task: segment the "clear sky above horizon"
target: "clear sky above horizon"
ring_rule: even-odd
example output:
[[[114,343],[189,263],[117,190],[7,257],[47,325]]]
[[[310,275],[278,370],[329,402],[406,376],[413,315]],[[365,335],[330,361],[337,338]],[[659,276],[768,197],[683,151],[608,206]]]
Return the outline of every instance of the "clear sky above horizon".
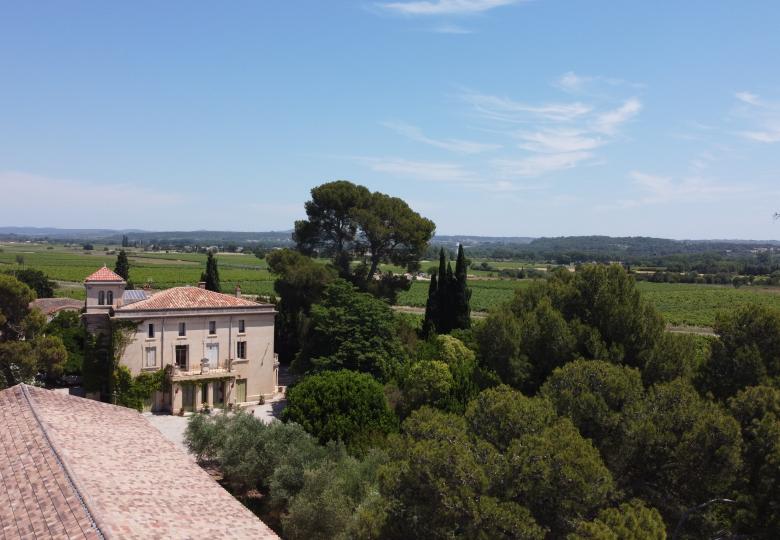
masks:
[[[771,218],[780,208],[780,2],[685,1],[441,0],[254,1],[226,2],[7,2],[0,17],[0,225],[96,228],[279,230],[292,228],[313,185],[344,178],[406,200],[416,210],[435,221],[438,233],[506,236],[641,235],[680,238],[780,239],[780,222]]]

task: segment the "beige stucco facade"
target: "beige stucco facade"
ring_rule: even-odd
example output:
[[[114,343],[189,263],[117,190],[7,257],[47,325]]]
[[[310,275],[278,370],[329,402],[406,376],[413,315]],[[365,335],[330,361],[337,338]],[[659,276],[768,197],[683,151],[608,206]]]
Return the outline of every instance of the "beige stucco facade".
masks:
[[[114,319],[131,320],[138,323],[137,328],[122,354],[121,363],[129,368],[134,377],[144,371],[156,371],[168,365],[174,366],[171,411],[198,409],[205,403],[212,407],[227,403],[240,403],[257,402],[261,397],[270,398],[275,393],[277,384],[277,366],[274,351],[274,310],[266,308],[264,312],[253,312],[249,310],[210,310],[133,313],[115,312]],[[189,386],[194,386],[197,393],[190,399]],[[184,324],[184,336],[179,335],[180,324]],[[177,348],[187,352],[180,352],[177,359]],[[149,337],[151,324],[153,337]],[[220,389],[224,396],[220,400]]]
[[[84,318],[91,332],[107,331],[111,321],[124,321],[124,347],[116,352],[120,354],[119,363],[127,367],[133,376],[162,369],[170,369],[170,393],[157,392],[152,404],[153,409],[174,412],[200,410],[205,404],[211,408],[224,408],[232,405],[257,402],[262,398],[270,398],[276,393],[278,382],[278,364],[274,350],[274,324],[276,312],[273,305],[256,303],[241,297],[222,294],[195,287],[176,287],[152,295],[139,291],[127,291],[135,298],[123,298],[126,282],[105,267],[85,280],[87,296]]]

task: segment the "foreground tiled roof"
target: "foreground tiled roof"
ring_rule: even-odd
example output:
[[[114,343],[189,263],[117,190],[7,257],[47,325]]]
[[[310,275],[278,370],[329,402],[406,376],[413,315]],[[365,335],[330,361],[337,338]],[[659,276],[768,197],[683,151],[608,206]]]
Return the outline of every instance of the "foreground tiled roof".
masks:
[[[262,305],[246,299],[191,286],[186,286],[167,289],[154,294],[149,298],[123,307],[116,311],[122,312],[144,310],[185,309],[202,309],[248,307],[261,307]]]
[[[138,538],[277,538],[274,533],[169,441],[140,414],[132,410],[29,386],[18,385],[0,392],[0,479],[0,526],[5,538]]]
[[[85,277],[85,282],[99,281],[103,282],[108,281],[112,281],[121,282],[125,280],[113,271],[108,268],[104,265],[104,266],[86,278]]]
[[[57,312],[63,310],[79,310],[84,307],[84,301],[67,298],[40,298],[31,302],[29,306],[31,308],[38,308],[46,315],[52,315]]]

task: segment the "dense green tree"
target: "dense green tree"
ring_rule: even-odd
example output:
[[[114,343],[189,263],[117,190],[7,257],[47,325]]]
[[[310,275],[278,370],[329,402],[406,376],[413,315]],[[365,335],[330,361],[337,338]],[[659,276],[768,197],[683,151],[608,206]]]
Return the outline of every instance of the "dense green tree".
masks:
[[[668,523],[676,523],[683,511],[710,499],[729,495],[737,479],[742,463],[740,453],[742,442],[738,423],[715,403],[702,399],[688,382],[680,379],[667,383],[656,385],[649,390],[645,398],[626,408],[626,438],[622,454],[627,460],[625,466],[621,468],[619,478],[630,493],[645,500],[661,511]]]
[[[68,374],[81,374],[84,357],[87,341],[87,333],[85,325],[82,321],[79,313],[72,311],[60,311],[44,328],[43,332],[47,335],[57,336],[61,339],[67,351],[68,359],[63,365],[64,372]]]
[[[456,329],[467,329],[471,327],[470,310],[470,300],[471,292],[467,285],[467,265],[461,244],[456,265],[456,270],[454,274],[442,247],[439,253],[439,264],[437,273],[432,275],[426,306],[426,313],[423,326],[423,332],[426,336],[434,331],[440,334],[447,334]]]
[[[491,313],[484,322],[476,331],[476,338],[480,363],[487,368],[495,372],[504,383],[519,389],[529,378],[533,368],[529,359],[522,349],[522,335],[523,329],[519,320],[509,309],[502,308]]]
[[[436,332],[436,325],[435,323],[439,316],[438,311],[438,299],[436,295],[436,292],[438,288],[438,279],[436,274],[432,274],[429,284],[428,293],[421,334],[426,337]]]
[[[362,461],[344,452],[343,447],[335,446],[328,456],[315,467],[305,471],[303,484],[297,495],[291,500],[288,512],[282,518],[284,536],[292,540],[340,540],[378,539],[386,518],[386,502],[378,492],[377,471],[388,458],[382,451],[372,451]]]
[[[22,268],[24,269],[7,270],[3,273],[11,275],[21,282],[29,286],[35,293],[37,298],[49,298],[54,296],[54,289],[57,288],[57,284],[49,279],[42,271],[30,268]]]
[[[547,282],[517,292],[510,306],[516,315],[521,317],[547,298],[554,309],[558,310],[570,324],[577,341],[578,355],[589,358],[609,359],[636,367],[642,367],[642,353],[652,349],[663,334],[664,324],[660,315],[651,304],[642,298],[632,277],[619,265],[583,265],[573,274],[565,270],[553,272]]]
[[[780,389],[766,386],[745,388],[729,400],[729,409],[740,424],[744,442],[743,453],[744,467],[737,498],[738,506],[736,517],[736,532],[760,538],[776,538],[780,533],[780,506],[778,502],[777,495],[780,490]]]
[[[440,539],[457,537],[470,538],[505,538],[538,539],[543,538],[543,531],[535,522],[527,508],[513,502],[500,500],[490,495],[492,481],[500,477],[499,456],[489,444],[469,438],[464,418],[425,407],[416,411],[404,422],[401,435],[393,438],[389,446],[391,461],[380,470],[380,491],[388,500],[388,514],[382,537],[393,539],[422,538]]]
[[[371,280],[376,273],[380,263],[391,263],[405,267],[414,266],[424,254],[435,229],[434,223],[413,211],[402,199],[375,192],[370,195],[365,205],[355,208],[354,214],[361,236],[361,247],[367,247],[369,254],[369,267],[367,278]]]
[[[129,279],[129,273],[130,267],[128,258],[125,250],[120,250],[117,256],[115,267],[114,271],[126,281],[130,280]]]
[[[453,376],[447,364],[437,360],[421,360],[411,365],[407,374],[403,389],[404,403],[404,408],[410,412],[425,404],[444,409],[450,408],[454,384]]]
[[[499,451],[504,452],[513,440],[528,435],[538,434],[551,425],[557,417],[551,402],[544,398],[526,396],[506,385],[502,385],[481,392],[476,398],[469,403],[465,416],[471,431],[478,436],[494,445]]]
[[[311,190],[311,200],[305,203],[307,220],[296,221],[293,237],[297,247],[302,253],[309,254],[317,253],[331,257],[341,277],[348,279],[354,278],[351,263],[354,259],[364,258],[367,267],[356,281],[365,288],[372,284],[380,263],[387,262],[413,267],[423,254],[435,229],[433,222],[422,217],[411,209],[403,200],[376,192],[372,193],[365,187],[342,180],[323,184]]]
[[[644,354],[644,366],[642,370],[642,379],[646,386],[664,382],[669,382],[677,378],[691,379],[697,368],[699,354],[696,341],[694,336],[683,334],[665,333],[657,342],[653,348]]]
[[[717,315],[714,331],[719,336],[713,343],[709,361],[702,368],[699,383],[703,391],[710,392],[717,398],[726,399],[745,387],[768,383],[772,379],[780,377],[780,310],[757,305],[747,305],[738,308],[734,311]]]
[[[293,237],[298,250],[307,255],[317,254],[331,257],[339,271],[340,276],[346,278],[351,275],[350,263],[358,248],[356,241],[359,226],[355,216],[355,210],[366,206],[371,194],[367,188],[341,180],[323,184],[311,189],[311,199],[304,204],[308,220],[296,221]]]
[[[396,419],[390,410],[381,385],[369,375],[346,370],[319,373],[308,376],[289,390],[287,398],[288,403],[283,413],[283,420],[298,423],[323,443],[332,440],[339,440],[350,446],[357,448],[365,448],[373,441],[396,429]]]
[[[311,319],[302,341],[303,345],[293,364],[294,369],[300,372],[347,369],[370,373],[381,381],[386,382],[396,377],[405,360],[405,352],[397,334],[397,322],[391,309],[386,303],[356,289],[345,280],[336,280],[326,287],[319,303],[311,307]]]
[[[602,461],[598,451],[590,442],[583,438],[568,419],[561,419],[540,433],[526,435],[511,442],[506,452],[507,474],[507,497],[529,508],[537,521],[543,526],[549,527],[552,538],[560,537],[573,530],[578,520],[607,503],[615,488],[611,474]]]
[[[31,384],[38,373],[42,373],[49,379],[56,379],[62,372],[62,364],[68,357],[61,340],[54,336],[47,337],[40,334],[45,324],[45,318],[39,309],[30,309],[29,304],[35,297],[34,291],[29,287],[12,276],[0,274],[0,389],[23,382]]]
[[[208,253],[205,272],[201,275],[201,281],[205,282],[205,288],[210,291],[221,292],[219,272],[216,259],[214,256],[213,252],[209,251]]]
[[[575,531],[567,536],[567,540],[663,540],[667,538],[665,524],[659,512],[653,508],[649,508],[640,499],[634,499],[615,508],[608,508],[600,511],[597,517],[591,521],[584,521],[579,523]]]
[[[317,263],[312,259],[295,251],[287,249],[271,251],[267,256],[268,269],[277,276],[273,286],[280,299],[277,305],[278,313],[275,328],[275,347],[281,361],[290,363],[301,348],[301,336],[305,330],[312,305],[319,301],[325,288],[335,277],[335,273],[331,268]]]
[[[559,415],[569,417],[583,436],[592,440],[607,461],[617,453],[623,437],[623,412],[626,407],[632,405],[643,398],[644,394],[640,373],[635,369],[596,360],[577,360],[555,370],[541,389],[541,394],[549,399],[554,405]]]

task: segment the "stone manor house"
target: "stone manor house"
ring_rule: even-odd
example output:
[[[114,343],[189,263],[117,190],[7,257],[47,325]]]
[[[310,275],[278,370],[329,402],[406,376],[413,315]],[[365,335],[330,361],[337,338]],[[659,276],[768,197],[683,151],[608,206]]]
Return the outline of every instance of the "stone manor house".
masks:
[[[92,333],[108,327],[112,321],[132,321],[135,325],[119,360],[135,376],[145,371],[156,371],[170,365],[172,370],[170,393],[158,392],[150,405],[152,410],[169,411],[173,413],[195,411],[205,404],[212,408],[224,408],[231,404],[257,402],[261,397],[269,398],[276,392],[278,383],[278,362],[274,352],[274,322],[276,312],[273,305],[258,303],[241,297],[238,289],[235,296],[206,290],[203,285],[175,287],[152,294],[143,290],[125,290],[127,283],[118,275],[104,266],[85,279],[86,295],[85,323]]]

